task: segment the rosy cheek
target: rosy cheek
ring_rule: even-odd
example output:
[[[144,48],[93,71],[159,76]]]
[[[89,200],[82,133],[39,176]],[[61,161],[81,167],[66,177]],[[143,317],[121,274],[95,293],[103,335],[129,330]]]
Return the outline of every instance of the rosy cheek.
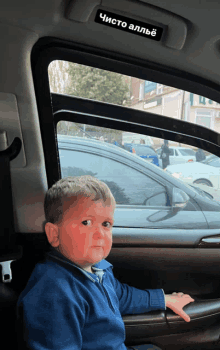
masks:
[[[83,236],[81,236],[77,241],[78,248],[79,246],[81,250],[84,251],[87,245],[87,239],[88,241],[87,237]]]

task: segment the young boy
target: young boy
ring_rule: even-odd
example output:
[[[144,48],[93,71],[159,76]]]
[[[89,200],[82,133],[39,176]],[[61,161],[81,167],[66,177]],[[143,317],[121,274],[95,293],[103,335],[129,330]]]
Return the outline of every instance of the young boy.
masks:
[[[112,270],[113,266],[105,260],[111,250],[112,242],[112,229],[114,221],[115,200],[107,185],[91,176],[81,176],[64,178],[56,183],[47,191],[44,204],[46,220],[45,231],[51,247],[50,251],[46,253],[45,259],[36,265],[28,282],[17,303],[17,314],[23,328],[23,339],[30,350],[93,350],[125,350],[125,328],[121,315],[145,313],[154,310],[166,310],[166,305],[189,322],[189,317],[181,308],[194,300],[189,296],[182,293],[165,295],[162,289],[141,290],[121,283],[114,278]]]

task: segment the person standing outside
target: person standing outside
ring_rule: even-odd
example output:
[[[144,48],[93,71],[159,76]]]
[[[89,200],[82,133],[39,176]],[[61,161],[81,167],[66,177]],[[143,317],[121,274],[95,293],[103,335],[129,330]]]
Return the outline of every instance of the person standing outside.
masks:
[[[195,155],[196,155],[196,162],[200,162],[206,159],[206,157],[203,151],[203,150],[198,148],[198,149]]]
[[[169,156],[171,152],[170,151],[168,144],[168,140],[164,140],[164,144],[162,145],[162,149],[160,158],[162,159],[162,168],[165,169],[170,163]]]

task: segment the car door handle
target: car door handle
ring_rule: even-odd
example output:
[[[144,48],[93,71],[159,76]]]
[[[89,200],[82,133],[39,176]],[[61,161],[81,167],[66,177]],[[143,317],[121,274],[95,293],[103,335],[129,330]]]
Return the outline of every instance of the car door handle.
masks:
[[[220,236],[215,236],[211,237],[205,237],[200,240],[202,241],[200,241],[198,246],[202,248],[203,247],[213,247],[217,248],[218,247],[219,249],[220,245]]]
[[[220,243],[220,238],[216,238],[212,237],[214,238],[206,238],[202,239],[202,242],[209,243]]]

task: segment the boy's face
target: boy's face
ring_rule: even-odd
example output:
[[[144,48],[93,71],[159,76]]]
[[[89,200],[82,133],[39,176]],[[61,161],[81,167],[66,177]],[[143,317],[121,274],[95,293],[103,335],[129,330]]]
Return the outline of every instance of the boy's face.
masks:
[[[114,206],[110,205],[107,206],[103,201],[93,201],[89,198],[81,198],[77,203],[77,204],[69,208],[69,210],[64,210],[63,220],[59,225],[55,225],[48,223],[45,227],[46,232],[49,241],[53,247],[59,247],[59,251],[70,260],[91,273],[91,266],[107,257],[111,249],[112,243],[112,231],[114,212]]]

